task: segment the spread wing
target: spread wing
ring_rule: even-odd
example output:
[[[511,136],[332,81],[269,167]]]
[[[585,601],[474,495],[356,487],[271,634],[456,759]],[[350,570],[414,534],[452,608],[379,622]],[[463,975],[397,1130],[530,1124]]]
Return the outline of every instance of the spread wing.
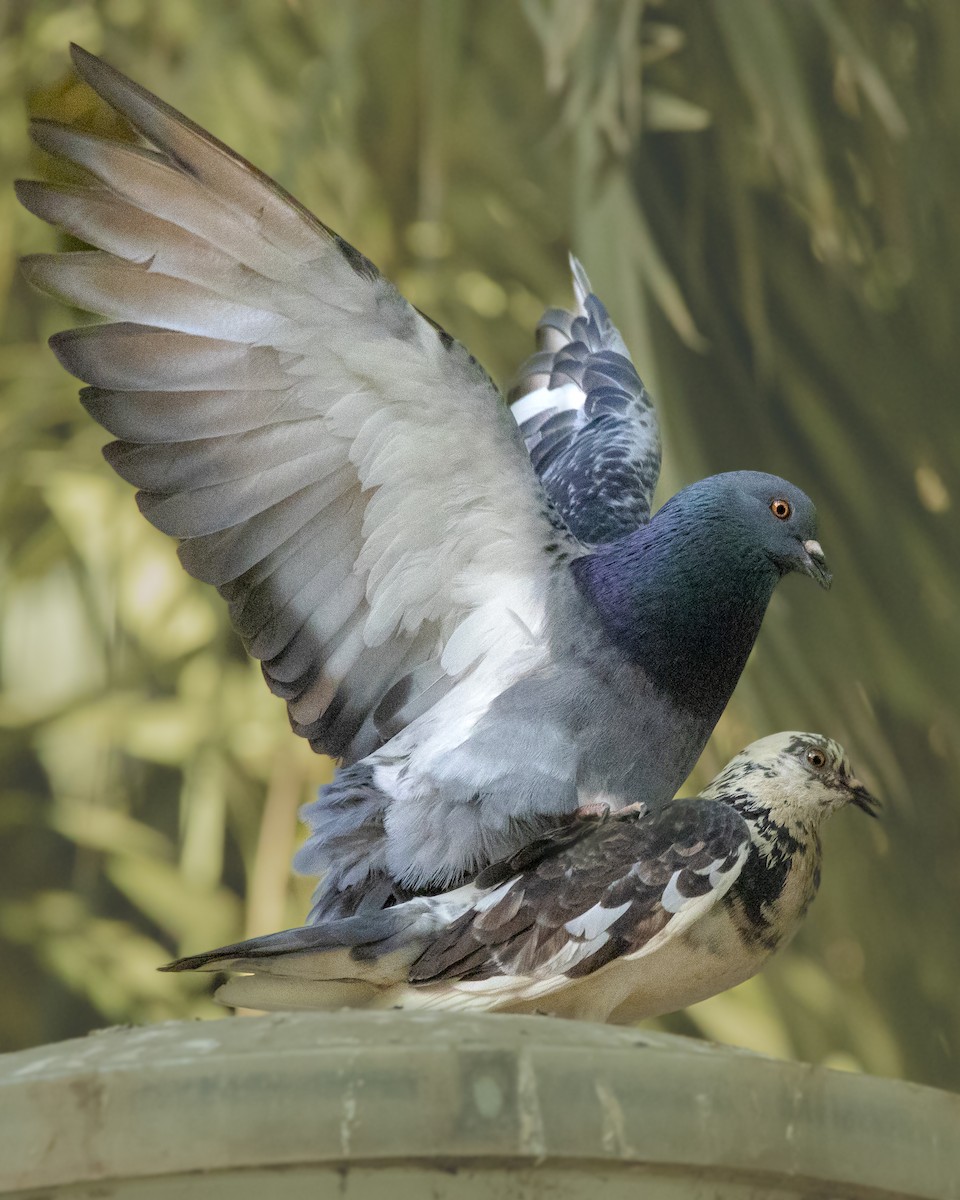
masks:
[[[189,573],[214,585],[229,602],[232,620],[274,692],[286,700],[294,729],[320,751],[356,760],[386,739],[375,718],[381,700],[417,672],[429,674],[434,694],[522,629],[536,636],[544,630],[546,581],[573,543],[548,506],[511,417],[488,377],[462,346],[410,306],[369,262],[270,180],[199,127],[95,57],[75,47],[76,70],[149,144],[110,140],[41,120],[33,129],[40,147],[88,172],[85,187],[20,183],[19,198],[31,211],[99,249],[31,257],[23,268],[35,285],[115,322],[64,332],[51,343],[66,368],[90,385],[81,395],[86,408],[117,438],[104,452],[114,469],[138,488],[139,507],[154,525],[181,540],[179,555]]]
[[[648,522],[661,462],[660,430],[651,399],[633,365],[625,345],[602,303],[594,294],[580,262],[571,258],[577,310],[549,309],[537,327],[538,351],[523,365],[509,395],[514,416],[521,429],[531,459],[545,489],[570,529],[586,544],[614,541]]]
[[[588,817],[565,828],[555,842],[545,839],[525,851],[527,867],[487,893],[432,943],[412,966],[409,981],[422,984],[447,980],[477,981],[502,976],[547,979],[561,975],[572,979],[588,975],[615,959],[648,952],[684,930],[724,896],[741,872],[750,847],[749,827],[735,809],[721,801],[677,800],[650,816],[623,810],[602,821]],[[493,882],[499,877],[490,868],[479,880]]]

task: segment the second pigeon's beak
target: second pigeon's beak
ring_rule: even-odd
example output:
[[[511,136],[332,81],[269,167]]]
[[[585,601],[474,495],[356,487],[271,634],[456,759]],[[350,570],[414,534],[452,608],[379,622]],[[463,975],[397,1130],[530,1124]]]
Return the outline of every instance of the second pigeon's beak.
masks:
[[[829,589],[832,582],[832,575],[827,566],[824,554],[819,542],[813,539],[802,541],[799,569],[813,578],[825,589]]]
[[[849,793],[850,801],[868,815],[874,818],[878,818],[881,802],[869,792],[867,788],[857,779],[851,776],[847,778],[844,785]]]

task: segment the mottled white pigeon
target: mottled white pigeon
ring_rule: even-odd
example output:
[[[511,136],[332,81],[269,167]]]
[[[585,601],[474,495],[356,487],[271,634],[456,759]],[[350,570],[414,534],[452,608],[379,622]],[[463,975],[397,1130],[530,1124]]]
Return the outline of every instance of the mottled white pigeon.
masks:
[[[827,815],[851,802],[873,816],[877,803],[853,774],[842,748],[818,734],[782,733],[757,741],[732,760],[698,798],[674,801],[654,812],[628,808],[606,815],[574,816],[552,833],[485,871],[471,884],[439,896],[415,898],[387,910],[284,931],[180,960],[163,969],[235,972],[216,995],[223,1003],[265,1009],[362,1007],[471,1008],[629,1022],[679,1009],[746,980],[794,935],[820,883],[820,829]]]
[[[88,411],[117,438],[104,451],[115,471],[137,486],[140,509],[154,525],[176,537],[185,569],[218,588],[250,653],[261,660],[269,688],[286,700],[293,729],[345,765],[304,814],[312,832],[295,865],[306,874],[323,875],[313,912],[316,919],[389,904],[418,890],[452,887],[582,806],[616,796],[642,797],[651,808],[671,798],[692,768],[742,671],[776,582],[795,569],[828,583],[812,502],[797,487],[771,475],[741,471],[709,478],[680,492],[650,520],[650,499],[659,469],[659,441],[650,401],[604,309],[577,267],[577,312],[549,312],[540,327],[541,351],[527,366],[515,396],[524,439],[490,379],[460,344],[409,305],[367,260],[266,177],[204,131],[97,58],[74,47],[75,68],[147,143],[114,140],[46,121],[35,121],[32,135],[43,149],[88,173],[81,187],[22,181],[17,192],[29,210],[99,249],[28,257],[23,269],[35,285],[114,322],[60,333],[50,343],[65,367],[90,385],[80,395]]]

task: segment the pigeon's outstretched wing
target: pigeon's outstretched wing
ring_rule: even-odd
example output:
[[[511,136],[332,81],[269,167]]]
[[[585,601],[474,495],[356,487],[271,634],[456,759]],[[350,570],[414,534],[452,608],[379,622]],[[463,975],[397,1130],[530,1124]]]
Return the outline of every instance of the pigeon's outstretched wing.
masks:
[[[627,348],[600,300],[594,295],[581,263],[571,257],[577,310],[549,309],[537,327],[537,352],[523,365],[509,394],[513,414],[520,427],[531,459],[552,501],[571,530],[585,543],[610,542],[629,533],[650,520],[651,503],[660,472],[661,450],[658,424],[652,401],[630,359]]]
[[[582,818],[582,836],[570,838],[571,828],[564,828],[556,851],[551,851],[549,839],[540,841],[541,857],[479,900],[424,950],[409,972],[410,983],[467,982],[509,977],[513,987],[521,979],[536,981],[583,978],[618,958],[643,954],[681,933],[725,895],[741,872],[750,848],[750,828],[736,810],[721,801],[676,800],[659,812],[640,816],[626,809],[597,824],[596,818]]]
[[[41,148],[87,171],[87,187],[21,182],[19,198],[34,213],[96,247],[96,251],[33,256],[25,261],[25,274],[39,287],[116,322],[60,333],[52,345],[66,368],[90,385],[81,395],[90,413],[117,438],[104,453],[117,472],[139,488],[138,504],[152,524],[181,540],[180,557],[188,572],[218,587],[251,654],[261,660],[268,685],[287,702],[292,724],[316,749],[354,761],[395,733],[400,700],[425,673],[434,698],[469,668],[544,630],[547,581],[574,544],[548,507],[514,423],[489,379],[462,346],[412,308],[369,262],[260,172],[180,114],[97,58],[75,47],[76,70],[149,144],[110,140],[46,121],[35,122],[34,137]],[[377,707],[392,689],[389,733],[377,729]]]

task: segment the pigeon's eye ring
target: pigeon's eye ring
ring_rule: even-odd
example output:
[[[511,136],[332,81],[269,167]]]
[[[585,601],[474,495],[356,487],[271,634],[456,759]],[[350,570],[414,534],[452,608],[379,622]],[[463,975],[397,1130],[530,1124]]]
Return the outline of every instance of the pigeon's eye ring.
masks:
[[[826,756],[822,750],[814,748],[810,748],[806,754],[806,760],[809,765],[818,770],[823,768],[826,764]]]
[[[781,521],[789,519],[792,514],[792,509],[790,504],[785,498],[774,498],[771,502],[769,507],[774,516]]]

